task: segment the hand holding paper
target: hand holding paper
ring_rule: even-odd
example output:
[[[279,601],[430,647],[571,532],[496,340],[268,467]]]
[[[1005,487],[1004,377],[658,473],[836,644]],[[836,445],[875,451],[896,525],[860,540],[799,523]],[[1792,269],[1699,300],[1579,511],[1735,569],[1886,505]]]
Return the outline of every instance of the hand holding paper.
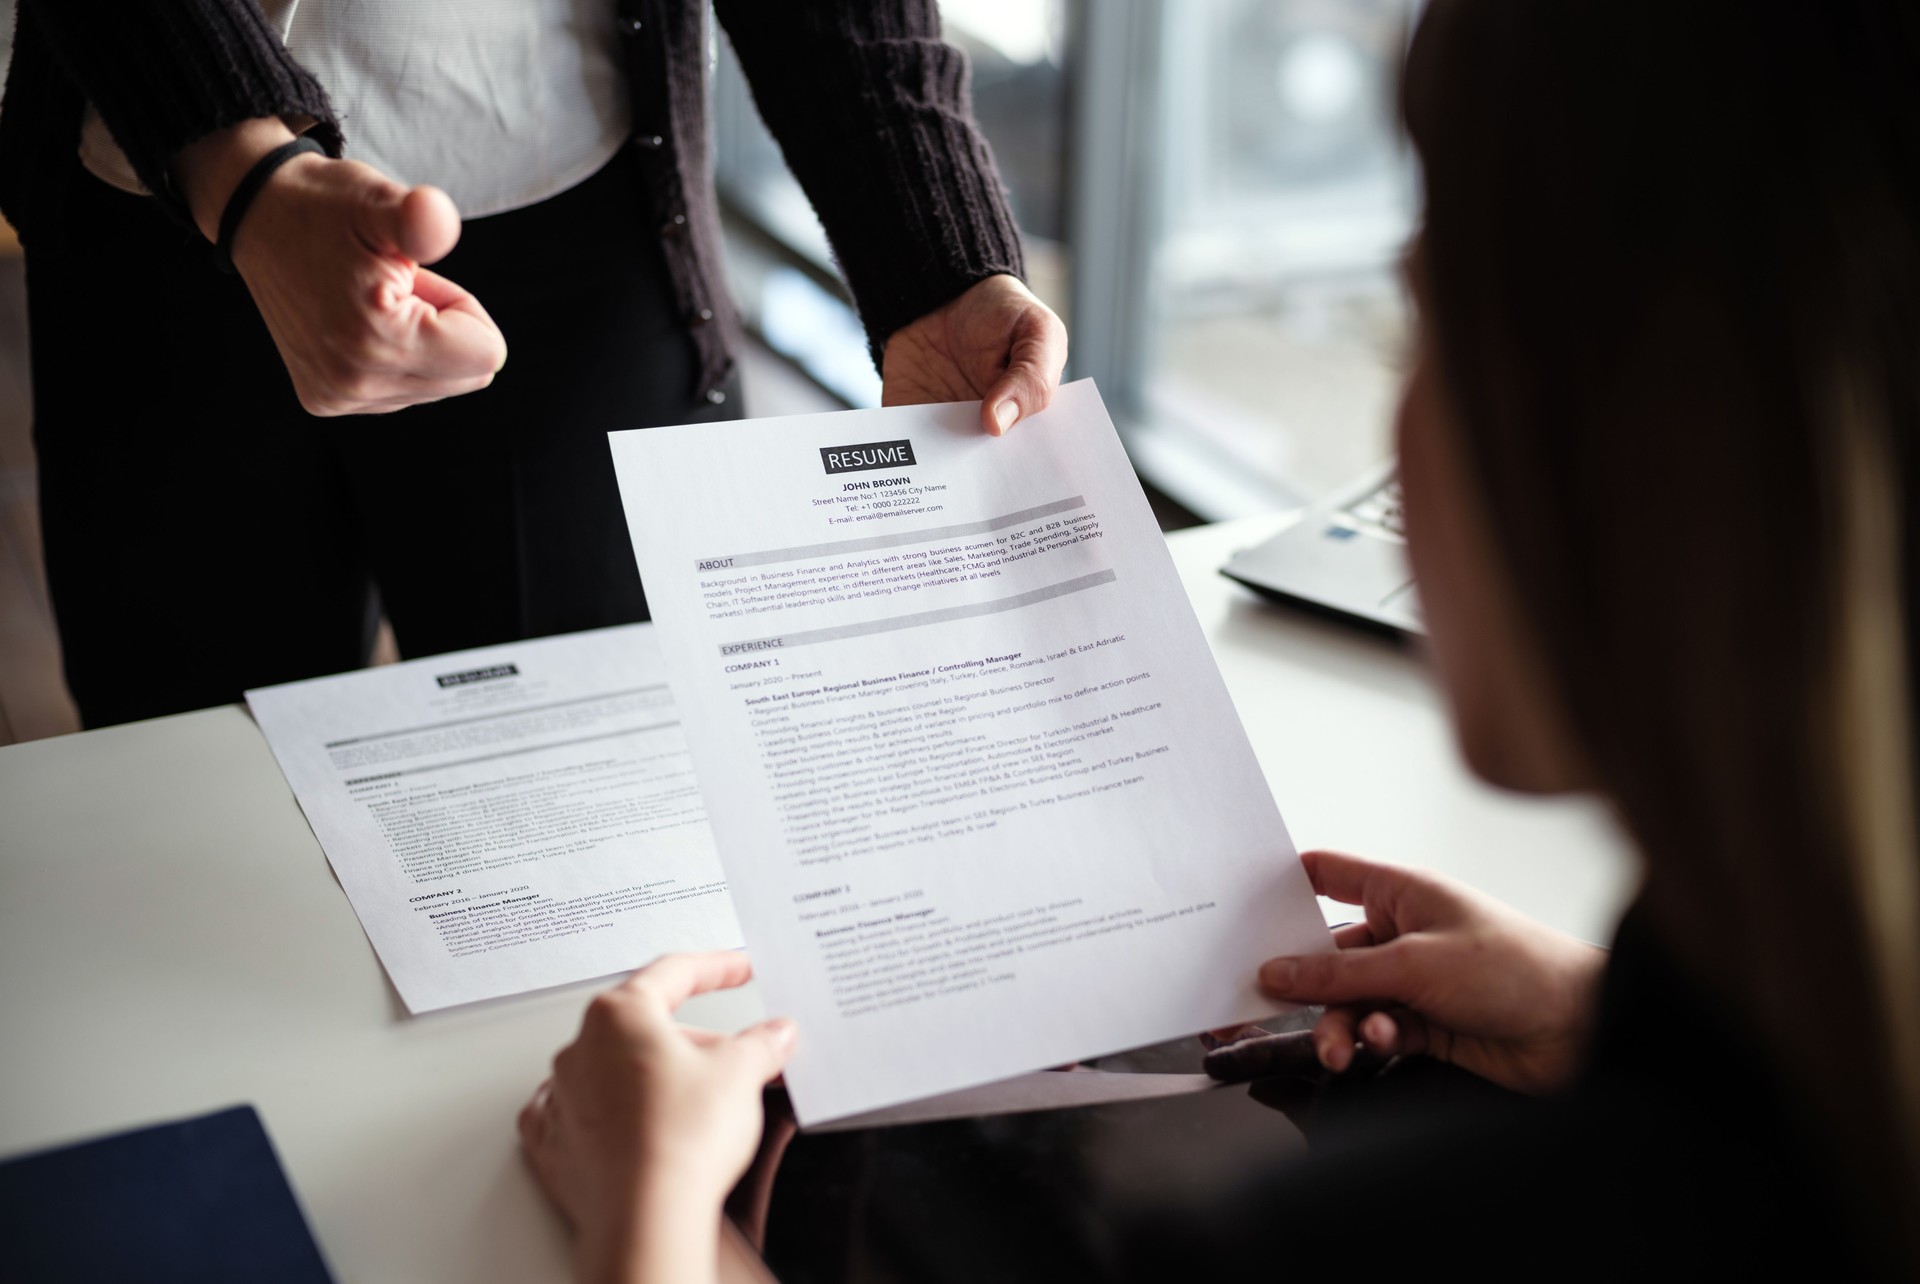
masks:
[[[1273,1009],[1252,983],[1261,959],[1329,948],[1325,925],[1123,450],[1091,384],[1064,386],[1031,431],[996,441],[979,433],[977,404],[952,404],[614,434],[613,452],[637,552],[711,821],[770,1011],[798,1019],[804,1035],[787,1077],[802,1122],[813,1123],[1256,1017]]]
[[[995,436],[1005,433],[1022,418],[1045,410],[1057,388],[1067,355],[1068,337],[1062,321],[1016,278],[1005,274],[985,278],[941,308],[901,328],[887,341],[883,363],[883,404],[896,406],[979,399],[982,430]]]
[[[752,1162],[762,1131],[761,1088],[777,1075],[795,1039],[790,1022],[770,1021],[729,1037],[680,1027],[672,1017],[690,996],[743,985],[752,974],[745,956],[730,952],[670,955],[651,964],[589,1004],[579,1037],[556,1056],[553,1076],[519,1114],[519,1134],[535,1175],[577,1233],[576,1264],[583,1279],[713,1280],[721,1203]],[[646,1223],[646,1234],[635,1235],[636,1219]],[[667,1181],[642,1180],[669,1173]]]

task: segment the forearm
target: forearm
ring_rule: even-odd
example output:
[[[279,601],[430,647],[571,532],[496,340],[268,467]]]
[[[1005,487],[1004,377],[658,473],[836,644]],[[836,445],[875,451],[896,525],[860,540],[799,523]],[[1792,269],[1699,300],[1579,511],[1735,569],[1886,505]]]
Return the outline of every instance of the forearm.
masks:
[[[244,122],[279,119],[313,123],[312,133],[331,152],[339,152],[339,135],[325,90],[292,56],[253,0],[20,0],[53,58],[99,113],[143,183],[178,213],[187,214],[190,204],[178,181],[173,161],[192,143]]]
[[[718,0],[716,6],[750,81],[757,104],[832,239],[877,355],[893,331],[953,299],[970,285],[994,274],[1025,275],[1020,241],[988,148],[972,119],[965,55],[942,39],[934,0]]]

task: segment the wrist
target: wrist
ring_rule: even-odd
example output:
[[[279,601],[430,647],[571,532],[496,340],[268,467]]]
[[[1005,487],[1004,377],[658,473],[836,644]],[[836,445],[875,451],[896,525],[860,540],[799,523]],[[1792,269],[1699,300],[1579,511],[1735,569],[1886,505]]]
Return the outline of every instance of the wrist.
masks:
[[[584,1284],[653,1284],[712,1281],[717,1278],[717,1250],[721,1201],[688,1194],[685,1183],[661,1182],[644,1185],[622,1204],[626,1215],[611,1225],[583,1231],[575,1249],[576,1276]]]
[[[210,242],[217,239],[220,221],[229,199],[241,180],[265,154],[295,138],[293,131],[278,117],[251,119],[209,135],[185,147],[175,158],[174,171],[197,227]]]

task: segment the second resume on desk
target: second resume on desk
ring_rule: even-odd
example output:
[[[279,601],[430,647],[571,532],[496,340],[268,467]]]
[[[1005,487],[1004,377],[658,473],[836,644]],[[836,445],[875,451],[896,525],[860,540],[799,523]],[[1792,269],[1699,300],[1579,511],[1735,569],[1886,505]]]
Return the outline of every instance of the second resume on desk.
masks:
[[[732,948],[741,940],[651,625],[637,624],[492,647],[250,691],[249,705],[404,1003],[415,1013],[618,973],[671,951]]]

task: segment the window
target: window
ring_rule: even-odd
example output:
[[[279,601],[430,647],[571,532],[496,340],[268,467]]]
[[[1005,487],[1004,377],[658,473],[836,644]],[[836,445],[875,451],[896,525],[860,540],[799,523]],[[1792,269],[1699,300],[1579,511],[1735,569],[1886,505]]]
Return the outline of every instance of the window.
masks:
[[[976,113],[1000,163],[1027,246],[1033,288],[1069,321],[1075,374],[1096,377],[1143,475],[1199,514],[1218,518],[1288,506],[1338,487],[1390,452],[1388,426],[1407,314],[1392,268],[1416,209],[1415,171],[1394,117],[1394,81],[1417,0],[944,0],[947,34],[973,57]],[[860,332],[838,295],[824,236],[753,112],[739,69],[724,54],[717,82],[718,173],[727,206],[747,228],[735,277],[750,319],[773,344],[853,405],[877,404],[878,389]]]
[[[1415,209],[1414,174],[1394,113],[1394,84],[1413,4],[1406,0],[1101,0],[1084,6],[1075,159],[1083,197],[1074,223],[1080,325],[1075,335],[1079,371],[1095,375],[1127,424],[1128,444],[1142,473],[1197,513],[1218,518],[1288,506],[1337,488],[1390,452],[1388,425],[1407,316],[1393,268]]]

